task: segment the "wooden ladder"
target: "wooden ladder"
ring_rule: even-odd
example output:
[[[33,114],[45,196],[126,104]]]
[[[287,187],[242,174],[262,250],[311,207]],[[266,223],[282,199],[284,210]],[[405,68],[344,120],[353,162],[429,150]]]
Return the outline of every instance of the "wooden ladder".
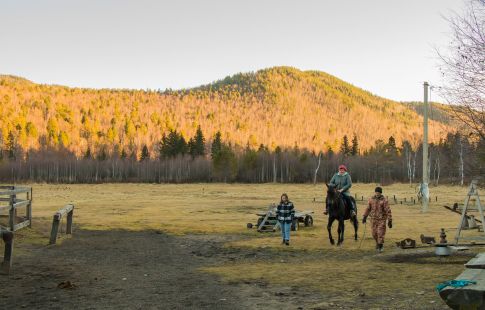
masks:
[[[466,195],[464,206],[461,213],[461,218],[458,226],[457,231],[455,238],[455,244],[459,244],[458,243],[460,239],[479,240],[485,240],[485,236],[469,237],[461,237],[461,232],[463,228],[463,224],[466,216],[467,210],[470,206],[470,201],[473,196],[475,198],[477,210],[479,211],[481,224],[484,232],[485,232],[485,226],[484,211],[481,204],[479,195],[478,190],[478,180],[472,180],[469,189],[467,196]]]
[[[264,230],[262,229],[268,225],[264,224],[267,222],[268,218],[270,215],[274,207],[273,205],[270,205],[267,212],[265,216],[258,227],[257,231],[260,232]]]

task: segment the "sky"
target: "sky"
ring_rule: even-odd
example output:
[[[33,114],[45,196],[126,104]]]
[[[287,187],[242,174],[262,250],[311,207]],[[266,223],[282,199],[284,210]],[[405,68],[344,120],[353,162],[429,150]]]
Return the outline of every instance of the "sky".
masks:
[[[464,10],[465,0],[299,0],[204,0],[149,1],[145,0],[42,0],[0,0],[0,74],[9,74],[23,77],[38,83],[94,88],[171,89],[187,88],[209,83],[239,72],[247,72],[275,66],[291,66],[303,70],[317,70],[326,72],[380,96],[399,101],[421,101],[423,97],[422,82],[427,81],[436,86],[441,82],[435,48],[446,50],[450,37],[450,28],[444,17]]]

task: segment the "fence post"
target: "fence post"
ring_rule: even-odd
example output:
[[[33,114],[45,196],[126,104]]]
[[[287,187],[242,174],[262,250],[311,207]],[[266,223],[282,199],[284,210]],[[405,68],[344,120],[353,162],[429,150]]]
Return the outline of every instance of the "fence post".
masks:
[[[31,229],[32,225],[32,188],[30,192],[27,192],[27,199],[29,202],[27,206],[26,207],[26,216],[29,221],[29,226]]]
[[[53,217],[52,229],[51,231],[50,242],[48,243],[52,244],[55,244],[57,239],[58,230],[59,228],[61,215],[58,213],[56,213]]]
[[[1,272],[4,274],[9,274],[12,266],[13,243],[13,233],[9,231],[5,230],[6,231],[1,231],[0,233],[5,244],[4,256],[4,260],[2,263],[1,268]]]
[[[66,230],[66,234],[72,234],[72,227],[73,215],[74,207],[67,215],[67,221]]]
[[[11,194],[10,197],[9,206],[10,204],[9,215],[9,223],[10,231],[14,231],[15,226],[16,222],[16,214],[14,204],[15,204],[16,196],[15,194]]]

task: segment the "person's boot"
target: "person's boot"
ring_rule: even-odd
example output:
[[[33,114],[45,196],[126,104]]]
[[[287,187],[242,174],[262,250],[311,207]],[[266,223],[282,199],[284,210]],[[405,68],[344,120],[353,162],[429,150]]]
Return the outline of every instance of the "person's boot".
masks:
[[[382,253],[383,251],[383,244],[379,244],[378,247],[379,245],[379,250],[378,248],[379,253]]]
[[[285,245],[288,246],[289,246],[289,240],[285,240]]]
[[[283,239],[281,245],[282,243],[282,245],[286,243],[286,241],[287,240]]]
[[[376,252],[380,251],[379,250],[379,244],[376,243],[375,248]]]

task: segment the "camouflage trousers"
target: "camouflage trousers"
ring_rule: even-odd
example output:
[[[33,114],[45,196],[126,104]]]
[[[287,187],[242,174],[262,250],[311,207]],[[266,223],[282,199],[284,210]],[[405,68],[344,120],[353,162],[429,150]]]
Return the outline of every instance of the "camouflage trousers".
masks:
[[[372,235],[378,244],[383,244],[384,242],[384,238],[386,231],[386,220],[372,220]]]

